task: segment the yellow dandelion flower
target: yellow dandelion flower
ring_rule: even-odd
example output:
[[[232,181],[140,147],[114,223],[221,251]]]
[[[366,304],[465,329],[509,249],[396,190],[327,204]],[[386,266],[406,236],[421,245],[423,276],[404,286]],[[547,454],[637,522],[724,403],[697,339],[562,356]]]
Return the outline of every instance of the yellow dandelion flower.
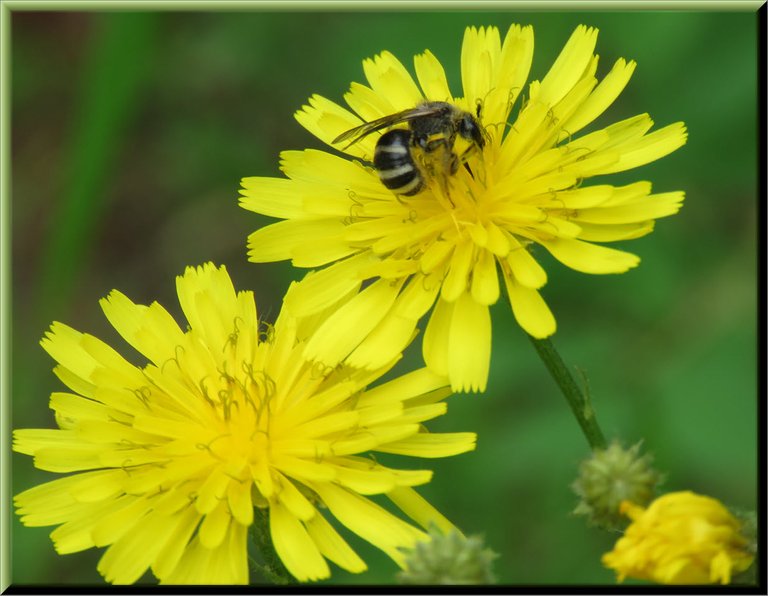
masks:
[[[306,362],[301,353],[322,319],[298,321],[283,312],[272,327],[260,326],[252,292],[236,292],[225,269],[208,264],[177,277],[178,298],[189,325],[184,332],[161,305],[139,306],[116,290],[100,302],[106,317],[127,342],[147,358],[147,366],[137,368],[101,340],[56,322],[41,343],[58,364],[54,371],[72,392],[54,392],[50,402],[60,429],[16,429],[14,450],[33,456],[37,468],[68,475],[25,491],[14,498],[23,524],[30,526],[58,526],[51,535],[58,553],[71,553],[95,547],[108,547],[97,567],[109,583],[134,583],[149,569],[163,583],[243,584],[249,581],[246,541],[248,528],[254,523],[254,507],[267,512],[273,547],[288,571],[301,581],[323,579],[331,574],[326,558],[349,572],[364,572],[366,565],[331,524],[330,516],[404,565],[402,550],[426,538],[428,534],[373,502],[369,495],[384,495],[424,529],[433,523],[448,530],[453,526],[411,488],[430,481],[431,471],[393,469],[365,454],[371,451],[440,458],[474,449],[474,433],[428,434],[421,423],[446,412],[447,381],[425,367],[367,390],[398,358],[374,370],[357,370],[347,365],[323,366]]]
[[[307,349],[307,357],[332,362],[345,350],[329,351],[337,340],[356,349],[350,357],[359,366],[375,367],[406,345],[418,320],[434,306],[423,340],[424,361],[435,371],[449,376],[453,390],[485,390],[492,342],[489,309],[501,296],[500,272],[514,315],[524,330],[539,339],[555,332],[555,319],[539,293],[548,276],[529,250],[537,243],[568,267],[592,274],[621,273],[639,264],[639,257],[601,244],[636,238],[651,232],[655,219],[677,213],[683,200],[683,192],[652,193],[650,182],[640,181],[623,186],[584,184],[586,178],[633,169],[670,153],[686,143],[686,127],[680,122],[649,133],[654,121],[645,113],[579,137],[577,133],[595,120],[620,95],[636,66],[620,58],[600,83],[597,79],[596,28],[577,27],[546,76],[526,85],[533,54],[533,28],[513,25],[502,40],[497,28],[467,28],[461,54],[462,97],[453,95],[440,62],[429,50],[414,59],[417,84],[402,64],[388,51],[362,63],[369,86],[353,83],[345,98],[352,112],[316,94],[296,115],[297,121],[318,138],[356,159],[350,160],[321,150],[287,151],[281,154],[281,168],[287,178],[249,177],[242,180],[241,205],[248,210],[286,220],[261,228],[249,236],[249,259],[260,262],[290,259],[295,266],[319,268],[286,305],[302,316],[326,308],[329,300],[363,280],[377,280],[347,308],[334,314]],[[484,133],[475,141],[454,121],[453,135],[411,135],[410,164],[381,173],[370,167],[382,127],[354,142],[332,143],[347,130],[421,106],[426,102],[447,102],[476,121]],[[423,190],[409,196],[396,195],[379,180],[409,171],[423,179]],[[414,131],[418,118],[401,115],[394,128]],[[408,161],[401,144],[397,158]]]
[[[613,549],[602,557],[604,565],[616,571],[619,582],[628,577],[648,580],[663,584],[691,584],[730,583],[732,574],[744,571],[750,567],[754,557],[746,549],[748,540],[740,534],[741,524],[718,500],[686,491],[663,495],[644,508],[627,501],[622,502],[621,510],[633,521]]]

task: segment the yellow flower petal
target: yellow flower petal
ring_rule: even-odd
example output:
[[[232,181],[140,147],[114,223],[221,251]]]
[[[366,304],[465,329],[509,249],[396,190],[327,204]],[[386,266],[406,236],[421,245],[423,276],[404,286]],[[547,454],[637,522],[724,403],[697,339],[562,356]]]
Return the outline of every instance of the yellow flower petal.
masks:
[[[536,289],[518,283],[512,274],[505,272],[504,278],[513,313],[518,323],[526,332],[537,339],[541,339],[552,335],[556,330],[556,322],[550,310]]]
[[[474,301],[483,305],[491,305],[496,303],[499,297],[499,284],[495,257],[487,250],[479,250],[476,261],[472,270],[471,287],[471,295]]]
[[[445,74],[443,67],[434,55],[428,50],[421,54],[414,56],[414,63],[416,75],[422,90],[425,97],[431,100],[444,101],[449,101],[452,97]]]
[[[412,519],[427,530],[434,524],[442,531],[446,533],[453,531],[459,531],[450,521],[441,514],[427,501],[422,497],[413,489],[409,487],[398,487],[386,493],[392,502]]]
[[[501,50],[501,44],[498,29],[494,27],[482,28],[468,27],[465,32],[464,41],[462,45],[461,64],[462,81],[465,100],[469,105],[473,105],[476,99],[483,100],[492,87],[494,76],[494,68],[498,63]]]
[[[646,221],[633,224],[624,224],[607,226],[602,224],[594,225],[586,223],[580,223],[581,231],[579,234],[579,239],[592,242],[609,242],[639,238],[653,231],[654,227],[654,221]]]
[[[622,147],[623,145],[634,142],[642,138],[645,133],[653,126],[653,121],[648,114],[641,114],[628,118],[610,125],[602,129],[583,136],[578,139],[579,146],[583,146],[593,151],[600,150],[605,151]]]
[[[309,273],[300,283],[295,285],[285,297],[285,306],[292,315],[298,317],[306,317],[337,303],[339,298],[358,288],[363,279],[357,272],[368,263],[375,262],[375,258],[368,253],[360,253],[319,271]]]
[[[413,261],[409,259],[396,259],[389,257],[382,260],[375,261],[360,269],[360,275],[366,279],[374,278],[378,277],[389,280],[401,280],[406,277],[418,272],[418,265]],[[376,250],[376,246],[374,243],[373,247],[374,253]]]
[[[424,534],[401,520],[366,498],[342,488],[328,484],[324,485],[312,485],[333,515],[354,532],[387,554],[397,562],[402,561],[403,555],[399,549],[412,546],[416,541],[423,538]]]
[[[538,289],[542,287],[546,284],[547,278],[546,272],[525,247],[516,240],[513,240],[515,246],[509,253],[506,260],[517,282],[526,287],[534,289]]]
[[[169,313],[159,305],[155,304],[150,306],[136,305],[121,293],[115,290],[106,298],[101,300],[100,304],[107,318],[129,344],[156,364],[160,363],[174,354],[174,348],[181,342],[182,332]]]
[[[368,469],[355,468],[343,465],[338,467],[338,480],[340,485],[350,489],[362,495],[380,494],[392,490],[401,479],[395,474],[380,466],[373,467],[373,463]],[[430,471],[425,470],[420,472],[420,477],[416,482],[422,484],[429,481],[432,475]]]
[[[487,118],[483,118],[492,124],[496,122],[506,121],[513,103],[522,91],[528,77],[533,57],[534,42],[533,29],[530,25],[522,27],[518,25],[512,25],[508,30],[503,43],[496,77],[494,84],[500,87],[508,87],[508,95],[504,111],[497,114],[490,109],[487,113]]]
[[[441,293],[442,299],[451,302],[455,301],[467,288],[469,284],[469,275],[475,259],[475,245],[471,242],[466,241],[457,244],[451,259],[450,266],[448,273],[443,282]]]
[[[43,470],[61,473],[93,469],[102,467],[100,456],[104,447],[83,445],[74,434],[66,434],[68,431],[62,431],[56,436],[54,431],[32,430],[24,431],[16,431],[16,444],[20,453],[34,454],[36,467]],[[41,443],[51,445],[46,447],[40,447]]]
[[[441,388],[446,387],[447,383],[446,377],[436,373],[428,367],[410,372],[395,379],[366,391],[360,398],[359,405],[366,406],[394,401],[403,401],[409,399],[413,396],[420,396]]]
[[[455,250],[454,243],[439,240],[434,242],[429,243],[424,252],[419,260],[422,272],[428,274],[434,271],[446,263]]]
[[[373,431],[369,430],[342,440],[335,441],[329,450],[332,454],[340,456],[368,451],[373,449],[382,450],[382,445],[394,443],[418,432],[419,426],[416,424],[400,424],[396,426],[386,425],[380,425]]]
[[[174,522],[163,516],[149,514],[153,522],[138,524],[110,546],[99,562],[98,569],[108,582],[115,584],[132,584],[141,578],[164,545],[168,532],[174,529]]]
[[[184,554],[187,546],[199,520],[199,514],[190,506],[179,512],[175,517],[177,523],[174,528],[167,533],[167,539],[165,545],[158,554],[152,566],[152,570],[162,583],[167,583],[167,579],[172,576]]]
[[[293,457],[286,454],[281,454],[274,458],[274,465],[282,471],[285,475],[303,482],[309,481],[332,482],[336,480],[337,473],[336,468],[297,457]]]
[[[287,513],[296,519],[305,522],[311,519],[317,515],[317,511],[314,506],[298,489],[291,480],[278,473],[278,481],[280,485],[280,489],[278,496],[281,505],[285,506]]]
[[[150,512],[151,507],[147,499],[128,496],[123,496],[113,503],[112,511],[107,515],[103,516],[93,523],[92,534],[94,543],[98,546],[103,546],[117,541],[134,527],[143,516]]]
[[[490,222],[486,228],[487,233],[486,248],[498,257],[506,257],[510,250],[511,246],[510,235],[504,233],[500,227],[492,222]]]
[[[351,209],[355,202],[358,193],[364,196],[371,195],[375,198],[391,199],[391,193],[382,190],[377,175],[357,161],[350,161],[328,152],[311,149],[301,151],[283,151],[280,155],[281,160],[280,165],[281,169],[292,181],[296,189],[300,191],[304,207],[316,205],[321,206],[322,202],[334,197],[344,197],[350,206],[350,210],[343,213],[344,217],[356,215]],[[313,201],[320,194],[322,201]],[[317,215],[321,215],[324,211],[317,211]]]
[[[498,57],[493,59],[495,63],[490,74],[491,84],[482,96],[467,95],[464,108],[474,113],[476,107],[470,102],[473,98],[478,101],[481,108],[480,118],[488,134],[495,143],[499,142],[513,105],[524,88],[533,57],[533,31],[530,26],[522,28],[517,25],[512,25],[507,32]]]
[[[204,332],[207,338],[216,340],[224,339],[223,328],[228,328],[230,322],[218,316],[221,311],[229,312],[238,311],[237,299],[233,285],[225,268],[217,268],[209,263],[199,268],[188,267],[183,276],[178,276],[176,280],[176,287],[180,304],[188,321],[193,328],[197,328]],[[171,326],[172,319],[167,315],[168,325],[175,329],[179,327],[174,322]],[[153,326],[160,327],[160,321],[153,321],[146,324]],[[207,301],[206,306],[201,306],[200,301]],[[163,308],[159,313],[167,314]]]
[[[253,522],[253,503],[251,497],[251,487],[246,483],[234,483],[230,485],[227,495],[227,504],[234,520],[241,525],[246,526],[250,526]]]
[[[75,417],[84,415],[91,420],[105,421],[119,419],[118,411],[107,407],[103,404],[91,399],[87,399],[71,393],[52,393],[49,404],[51,409],[55,411],[62,420],[66,420]]]
[[[319,265],[345,257],[358,250],[352,248],[343,238],[344,226],[339,222],[328,220],[285,220],[262,228],[250,234],[248,238],[248,259],[254,262],[272,262],[280,260],[293,259],[297,252],[304,253],[297,259],[301,262]],[[307,258],[307,245],[316,246],[319,242],[324,245],[319,258]]]
[[[392,231],[392,233],[381,237],[372,244],[373,251],[378,254],[383,254],[400,249],[404,247],[412,246],[414,242],[418,242],[423,239],[432,238],[436,236],[445,228],[445,217],[436,217],[423,221],[411,222],[410,220],[403,222],[401,217],[401,225]]]
[[[301,522],[284,507],[278,504],[273,504],[270,508],[270,530],[275,550],[288,570],[300,581],[317,580],[330,576],[330,571],[316,544],[311,538]]]
[[[411,108],[418,104],[423,98],[412,78],[400,61],[390,52],[385,51],[371,59],[363,60],[363,67],[366,77],[373,91],[390,99],[394,112]]]
[[[376,326],[349,356],[347,361],[352,366],[360,368],[378,368],[384,366],[403,351],[411,342],[416,331],[417,318],[407,318],[391,312],[381,320]]]
[[[398,297],[394,307],[393,314],[416,321],[424,315],[434,303],[440,288],[440,282],[433,276],[429,276],[420,274],[416,274],[411,276],[407,284]]]
[[[426,328],[423,341],[423,355],[425,362],[430,369],[439,375],[448,376],[449,370],[449,334],[454,307],[454,303],[438,298]]]
[[[640,260],[637,256],[630,253],[594,244],[573,239],[561,238],[557,238],[550,240],[540,240],[541,244],[557,259],[570,268],[587,273],[599,274],[614,273],[621,273],[638,265]]]
[[[198,532],[198,535],[202,546],[211,549],[218,547],[226,537],[232,518],[226,501],[222,501],[213,511],[204,516]]]
[[[370,87],[354,82],[350,86],[350,90],[344,94],[344,98],[348,105],[365,121],[373,121],[392,114],[398,111],[392,104],[389,98],[381,94],[377,93]],[[373,134],[371,139],[364,137],[358,140],[354,140],[354,144],[363,143],[367,151],[367,156],[373,156],[374,144],[378,137],[378,134]],[[341,147],[344,151],[344,145],[352,141],[346,141]]]
[[[294,114],[297,122],[312,134],[330,146],[333,140],[342,133],[362,124],[361,120],[351,112],[329,100],[319,95],[315,94],[308,100],[308,104]],[[362,158],[365,143],[358,143],[344,149],[345,152]]]
[[[614,65],[612,69],[580,106],[576,112],[563,123],[563,130],[570,134],[574,134],[592,122],[606,110],[616,99],[625,88],[635,69],[636,64],[633,60],[628,63],[621,57]]]
[[[456,391],[485,391],[490,363],[491,333],[490,313],[487,306],[477,303],[468,293],[464,293],[456,301],[451,317],[448,344],[448,369],[452,388]]]
[[[281,178],[257,177],[246,177],[241,180],[241,184],[239,204],[242,208],[272,217],[278,217],[290,219],[296,218],[301,219],[305,217],[303,195],[296,193],[296,185],[293,181]]]
[[[403,232],[405,226],[402,216],[396,215],[389,217],[382,217],[375,220],[371,220],[353,223],[346,227],[344,234],[344,239],[349,242],[358,243],[389,236]],[[389,251],[383,249],[384,254]]]
[[[474,449],[476,444],[476,435],[472,433],[447,433],[435,434],[421,433],[408,438],[387,444],[381,451],[389,453],[426,458],[436,458],[460,454]]]
[[[215,468],[203,481],[202,485],[197,489],[197,498],[195,502],[195,506],[200,513],[206,514],[212,512],[226,495],[231,478],[220,468]]]
[[[542,81],[536,94],[531,93],[531,101],[535,101],[550,105],[557,103],[567,94],[583,75],[591,60],[597,40],[598,31],[594,28],[589,28],[579,25],[569,39],[562,51]]]
[[[308,359],[320,361],[327,366],[333,367],[354,350],[386,315],[392,306],[401,287],[400,283],[390,283],[384,279],[373,283],[347,303],[346,308],[335,312],[319,327],[317,334],[306,343],[305,354]],[[396,346],[391,346],[391,355],[384,360],[390,360],[398,350]]]
[[[227,542],[215,549],[208,549],[202,546],[197,538],[193,539],[172,572],[162,580],[163,584],[193,584],[220,585],[243,584],[247,582],[248,572],[246,550],[245,546],[247,535],[245,528],[235,523],[233,531],[229,533]]]
[[[596,173],[605,174],[619,172],[641,166],[666,156],[684,145],[687,140],[687,129],[681,121],[646,135],[640,139],[621,145],[621,156],[613,167],[603,169]]]
[[[646,196],[642,201],[638,201],[613,207],[602,207],[580,210],[578,214],[579,223],[586,222],[597,224],[615,224],[638,223],[671,215],[677,213],[681,207],[684,199],[684,192],[672,192]]]
[[[322,555],[329,559],[350,573],[360,573],[367,570],[366,564],[350,547],[322,515],[317,515],[305,524],[308,534],[317,546]]]
[[[550,204],[554,207],[558,202],[564,209],[585,209],[600,206],[609,200],[615,193],[615,187],[607,185],[595,185],[597,186],[584,187],[576,189],[559,191],[554,195]],[[648,192],[651,192],[649,187]]]

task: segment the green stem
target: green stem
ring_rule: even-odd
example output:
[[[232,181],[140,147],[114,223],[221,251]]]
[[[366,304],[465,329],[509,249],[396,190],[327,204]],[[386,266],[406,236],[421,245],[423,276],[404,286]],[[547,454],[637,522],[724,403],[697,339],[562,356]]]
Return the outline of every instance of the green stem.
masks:
[[[264,510],[257,508],[254,511],[255,518],[250,530],[255,549],[254,556],[249,557],[252,567],[268,582],[274,585],[296,584],[295,580],[282,563],[274,548],[269,527],[268,515]]]
[[[584,394],[576,383],[550,339],[537,339],[529,336],[537,352],[564,395],[576,419],[592,450],[605,449],[607,445],[605,438],[600,428],[588,396]]]

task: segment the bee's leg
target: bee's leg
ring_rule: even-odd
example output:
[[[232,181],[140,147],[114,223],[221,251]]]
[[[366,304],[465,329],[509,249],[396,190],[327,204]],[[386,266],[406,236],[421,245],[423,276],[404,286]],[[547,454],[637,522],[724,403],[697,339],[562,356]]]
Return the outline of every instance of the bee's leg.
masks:
[[[455,204],[452,198],[451,199],[450,188],[449,177],[441,174],[438,178],[440,187],[443,195],[447,199],[451,206],[451,207],[455,209]]]
[[[417,139],[417,143],[426,153],[431,154],[441,148],[445,150],[448,150],[450,144],[449,141],[451,140],[444,137],[438,137],[430,139],[426,137]]]
[[[478,147],[474,144],[472,144],[464,151],[458,159],[465,164],[468,159],[473,153],[477,151]],[[481,154],[482,156],[482,151]]]
[[[444,195],[450,204],[452,208],[455,208],[455,204],[451,197],[450,190],[450,183],[451,177],[455,174],[459,167],[459,162],[455,153],[446,147],[443,152],[442,158],[442,162],[438,178],[441,189]]]
[[[448,169],[451,175],[455,174],[458,170],[460,161],[457,155],[451,151],[448,155],[447,160],[449,163]]]
[[[457,158],[464,166],[472,178],[475,178],[474,172],[473,172],[468,163],[468,159],[473,153],[477,152],[478,148],[474,143],[464,151],[461,156]],[[483,154],[482,151],[479,151],[479,157],[482,161]]]
[[[453,152],[447,144],[443,147],[442,162],[442,170],[439,179],[442,191],[453,209],[455,208],[455,204],[451,197],[450,190],[450,178],[458,171],[460,163],[458,156]]]

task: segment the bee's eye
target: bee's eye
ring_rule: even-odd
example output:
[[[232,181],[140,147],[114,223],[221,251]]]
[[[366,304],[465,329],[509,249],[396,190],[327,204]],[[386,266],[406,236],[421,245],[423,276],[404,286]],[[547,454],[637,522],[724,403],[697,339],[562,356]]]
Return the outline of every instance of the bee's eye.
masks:
[[[472,130],[474,125],[469,115],[464,115],[459,121],[458,128],[458,132],[461,136],[466,138],[471,137]]]
[[[484,144],[484,140],[479,126],[476,120],[471,115],[467,114],[458,122],[457,133],[464,138],[472,141],[482,148]]]

